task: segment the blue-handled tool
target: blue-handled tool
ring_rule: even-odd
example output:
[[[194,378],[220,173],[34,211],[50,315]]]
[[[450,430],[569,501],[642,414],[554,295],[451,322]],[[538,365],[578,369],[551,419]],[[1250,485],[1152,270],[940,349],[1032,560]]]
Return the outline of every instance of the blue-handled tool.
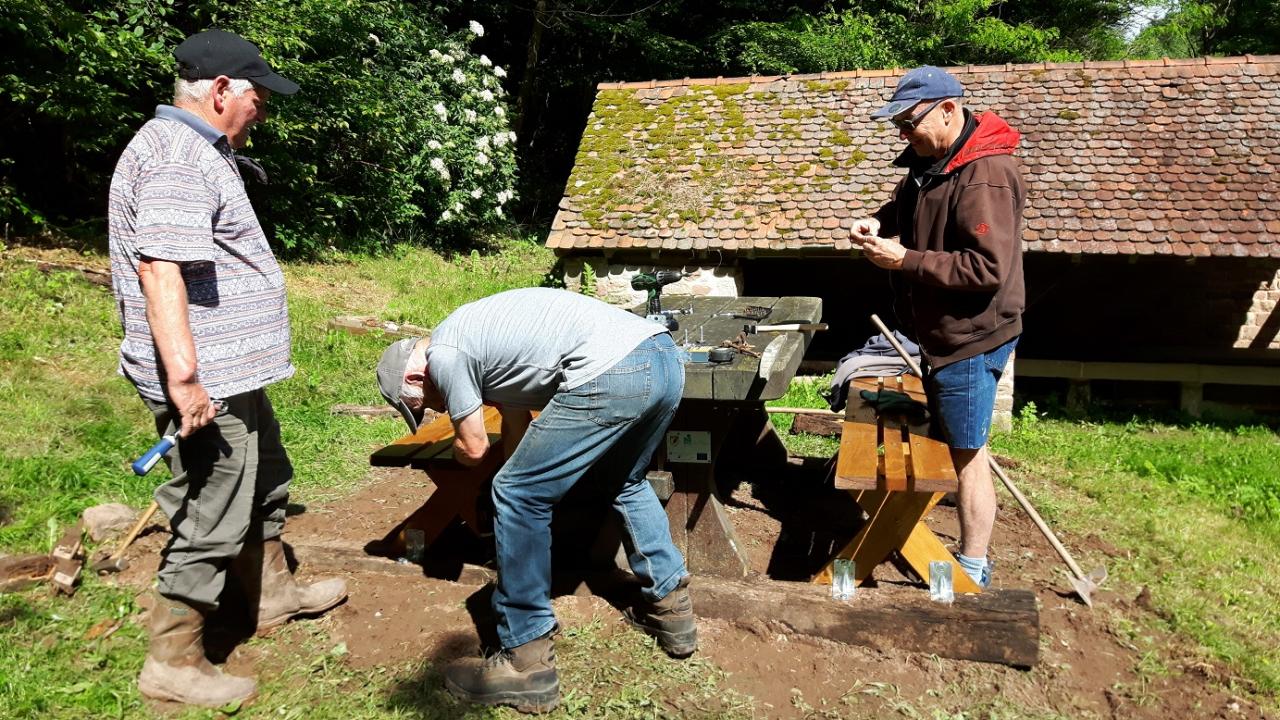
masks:
[[[165,455],[176,445],[176,435],[165,435],[154,445],[131,465],[133,472],[139,476],[146,475],[159,461]]]

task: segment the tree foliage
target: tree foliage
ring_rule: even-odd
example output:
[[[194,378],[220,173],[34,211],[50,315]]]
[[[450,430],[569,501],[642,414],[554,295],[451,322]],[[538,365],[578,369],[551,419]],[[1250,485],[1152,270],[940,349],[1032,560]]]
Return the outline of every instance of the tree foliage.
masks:
[[[1280,54],[1280,0],[1174,0],[1163,7],[1164,12],[1144,29],[1133,42],[1132,53],[1139,57],[1192,57],[1206,55]]]
[[[469,49],[483,26],[469,24],[449,33],[436,11],[400,0],[355,3],[342,0],[253,0],[216,13],[210,5],[169,0],[115,0],[78,7],[70,1],[10,0],[0,21],[0,37],[27,45],[35,64],[5,50],[0,132],[30,141],[5,146],[0,211],[11,218],[72,220],[101,215],[114,159],[157,101],[167,102],[172,92],[172,47],[188,33],[214,25],[237,31],[258,44],[272,63],[304,88],[296,96],[271,99],[272,120],[257,129],[245,153],[262,161],[271,176],[270,189],[251,188],[259,215],[285,249],[307,253],[325,246],[362,247],[403,240],[441,241],[500,222],[513,195],[515,162],[501,69]],[[40,160],[48,155],[62,161],[42,171]],[[79,185],[75,200],[66,198],[67,184]]]

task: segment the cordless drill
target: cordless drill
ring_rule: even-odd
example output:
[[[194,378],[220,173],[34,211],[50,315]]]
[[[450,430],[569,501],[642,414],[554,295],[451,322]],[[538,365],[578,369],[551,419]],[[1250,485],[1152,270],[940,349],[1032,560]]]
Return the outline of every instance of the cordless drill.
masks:
[[[663,270],[650,273],[639,273],[632,278],[631,285],[634,290],[647,290],[647,319],[663,325],[672,330],[676,329],[677,323],[673,316],[662,311],[660,298],[662,287],[678,281],[686,276],[683,272]]]

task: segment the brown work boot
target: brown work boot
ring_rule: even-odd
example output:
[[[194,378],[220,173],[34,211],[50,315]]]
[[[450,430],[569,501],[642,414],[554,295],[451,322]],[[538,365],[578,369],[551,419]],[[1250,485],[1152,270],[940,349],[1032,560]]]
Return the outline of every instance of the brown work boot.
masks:
[[[226,674],[207,660],[203,646],[203,613],[199,610],[155,592],[153,606],[150,612],[150,642],[149,651],[138,679],[139,690],[146,697],[214,708],[252,699],[256,694],[255,679]]]
[[[325,579],[309,585],[299,585],[289,570],[282,540],[277,537],[261,542],[247,542],[233,565],[248,600],[251,613],[257,610],[256,634],[261,634],[297,616],[321,613],[341,603],[347,596],[346,582],[339,578]]]
[[[696,620],[692,610],[692,602],[688,591],[689,577],[685,576],[674,589],[661,599],[655,602],[643,601],[623,612],[632,625],[656,638],[660,646],[673,658],[686,658],[693,654],[697,646],[697,635]]]
[[[465,658],[452,663],[445,671],[445,685],[449,692],[460,700],[489,705],[508,705],[523,713],[544,713],[556,708],[559,701],[559,688],[554,649],[553,632],[512,649],[504,649],[487,658]]]

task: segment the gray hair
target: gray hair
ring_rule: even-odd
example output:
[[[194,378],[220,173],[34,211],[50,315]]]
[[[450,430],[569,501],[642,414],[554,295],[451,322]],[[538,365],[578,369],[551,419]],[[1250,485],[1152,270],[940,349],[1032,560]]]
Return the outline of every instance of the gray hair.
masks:
[[[399,392],[401,400],[406,402],[415,401],[417,406],[421,408],[421,403],[424,399],[423,386],[420,384],[414,384],[404,381]]]
[[[213,79],[205,79],[192,81],[179,78],[175,80],[174,93],[174,104],[186,102],[200,102],[208,98],[213,86]],[[230,79],[229,90],[233,96],[240,96],[255,86],[250,80],[236,78]]]

